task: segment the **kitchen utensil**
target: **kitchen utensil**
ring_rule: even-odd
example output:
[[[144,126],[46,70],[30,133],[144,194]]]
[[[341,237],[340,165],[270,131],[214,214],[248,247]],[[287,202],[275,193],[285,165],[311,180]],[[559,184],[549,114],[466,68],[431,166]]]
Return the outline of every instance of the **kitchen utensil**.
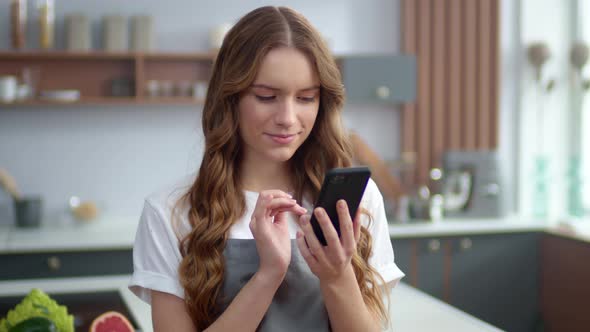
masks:
[[[132,49],[136,51],[152,51],[154,48],[153,17],[145,15],[138,15],[132,17],[132,37],[131,39]]]
[[[80,90],[70,90],[64,89],[66,90],[45,90],[40,92],[40,98],[44,100],[53,101],[68,102],[72,102],[76,101],[80,99]]]
[[[28,196],[14,201],[14,207],[16,223],[16,227],[23,227],[27,228],[34,227],[39,227],[41,222],[42,200],[40,196]]]
[[[5,170],[4,169],[0,169],[0,184],[12,197],[15,201],[19,200],[21,199],[21,195],[18,189],[16,182],[12,176]]]
[[[0,103],[10,103],[14,102],[17,96],[17,91],[18,85],[16,76],[7,76],[0,76]]]
[[[482,218],[497,218],[505,215],[505,205],[503,201],[503,180],[500,170],[498,155],[496,151],[449,151],[444,154],[443,161],[444,168],[443,193],[445,204],[445,215],[449,217]]]
[[[55,21],[54,0],[40,0],[38,7],[38,21],[39,27],[40,47],[43,49],[48,49],[53,48],[54,44],[54,33]]]
[[[210,48],[215,51],[219,50],[220,49],[223,42],[224,38],[227,33],[232,28],[232,24],[230,23],[223,23],[211,29],[209,37]]]
[[[126,17],[119,15],[110,15],[104,17],[103,22],[103,37],[104,49],[107,51],[124,51],[128,50],[128,41],[127,22]]]
[[[193,97],[198,100],[204,101],[206,97],[208,85],[207,82],[203,81],[198,81],[194,83],[193,88]]]
[[[11,5],[11,10],[12,44],[13,48],[17,49],[21,49],[25,47],[26,41],[26,32],[27,10],[27,0],[12,0]]]
[[[420,185],[410,199],[410,215],[411,219],[418,220],[430,220],[430,201],[431,197],[430,190],[427,185]]]
[[[66,49],[69,50],[83,51],[87,51],[91,49],[91,32],[89,20],[87,16],[83,14],[70,14],[65,17],[66,29]]]
[[[134,83],[133,79],[125,77],[115,78],[111,80],[111,96],[118,97],[130,97],[134,95],[135,88],[134,87]]]
[[[92,201],[82,201],[78,196],[74,196],[70,198],[69,203],[70,211],[75,218],[79,221],[87,222],[95,219],[98,215],[99,209],[96,203]]]

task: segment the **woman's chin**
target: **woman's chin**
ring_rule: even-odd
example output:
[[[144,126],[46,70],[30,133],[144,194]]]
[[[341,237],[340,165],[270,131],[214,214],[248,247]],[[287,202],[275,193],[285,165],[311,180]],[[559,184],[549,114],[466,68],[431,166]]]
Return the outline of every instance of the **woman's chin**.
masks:
[[[272,151],[270,155],[268,157],[269,159],[275,162],[286,162],[290,160],[293,156],[295,152],[294,150],[288,149],[281,149],[277,151]]]

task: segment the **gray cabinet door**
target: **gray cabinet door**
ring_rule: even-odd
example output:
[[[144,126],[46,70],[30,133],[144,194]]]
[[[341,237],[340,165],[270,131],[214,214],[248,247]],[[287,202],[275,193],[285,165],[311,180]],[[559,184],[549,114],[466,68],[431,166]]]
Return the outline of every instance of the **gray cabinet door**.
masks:
[[[396,265],[407,275],[403,279],[406,283],[410,283],[411,264],[412,246],[412,240],[406,239],[392,239],[392,245],[394,252],[394,257]]]
[[[40,278],[71,277],[125,274],[129,274],[133,272],[132,249],[123,249],[121,250],[101,250],[78,252],[17,253],[5,254],[0,255],[0,280],[6,280]]]
[[[534,331],[539,318],[538,297],[538,235],[531,233],[516,234],[486,235],[456,237],[451,239],[452,262],[451,277],[450,304],[504,330],[514,332]]]
[[[353,56],[342,58],[342,65],[344,85],[346,90],[347,101],[352,102],[367,102],[400,103],[414,101],[416,96],[416,61],[415,56],[407,55],[391,55],[387,56]]]
[[[417,239],[417,275],[416,282],[418,288],[427,293],[444,301],[444,265],[445,261],[444,244],[444,240],[440,238],[427,238],[425,239]]]

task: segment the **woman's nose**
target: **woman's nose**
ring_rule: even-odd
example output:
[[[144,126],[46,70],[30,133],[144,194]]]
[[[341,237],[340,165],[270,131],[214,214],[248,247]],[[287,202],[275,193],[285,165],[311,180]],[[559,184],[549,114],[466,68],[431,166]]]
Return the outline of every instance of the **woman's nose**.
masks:
[[[287,127],[292,126],[296,121],[296,106],[293,101],[289,100],[285,100],[280,106],[275,118],[275,122],[279,125]]]

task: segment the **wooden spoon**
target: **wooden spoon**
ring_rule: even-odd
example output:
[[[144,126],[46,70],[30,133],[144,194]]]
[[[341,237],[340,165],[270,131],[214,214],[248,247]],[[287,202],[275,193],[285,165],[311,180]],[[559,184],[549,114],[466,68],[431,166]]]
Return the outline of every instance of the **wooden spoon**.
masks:
[[[16,184],[16,182],[12,176],[5,170],[0,168],[0,186],[4,188],[13,198],[13,199],[17,201],[21,200],[22,197],[20,193]]]

